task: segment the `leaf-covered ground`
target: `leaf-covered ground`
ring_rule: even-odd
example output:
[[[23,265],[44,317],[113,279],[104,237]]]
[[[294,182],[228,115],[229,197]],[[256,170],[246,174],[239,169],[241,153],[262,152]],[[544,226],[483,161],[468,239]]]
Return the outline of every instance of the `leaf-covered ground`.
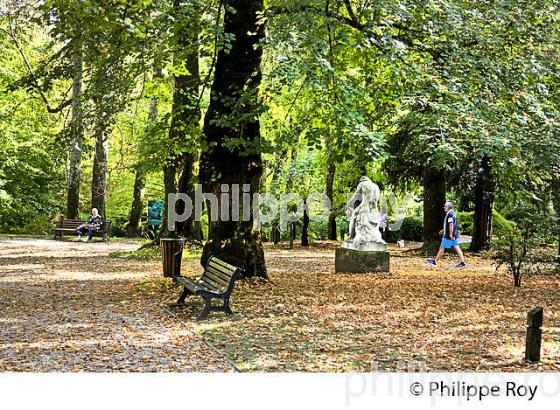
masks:
[[[239,282],[232,297],[233,318],[212,312],[208,321],[198,324],[194,320],[203,307],[200,298],[191,298],[186,306],[169,314],[164,305],[175,301],[181,290],[162,277],[159,260],[108,257],[136,249],[139,245],[122,242],[106,244],[14,238],[0,238],[0,371],[231,371],[232,367],[207,341],[224,353],[243,371],[329,371],[370,370],[373,362],[383,369],[397,370],[420,361],[420,370],[509,371],[560,370],[560,276],[544,274],[525,278],[522,289],[515,289],[511,278],[504,270],[496,271],[490,260],[468,257],[469,268],[459,271],[453,269],[455,260],[446,259],[447,268],[431,269],[422,258],[392,249],[391,274],[334,274],[334,243],[316,244],[309,249],[267,246],[266,254],[271,284],[256,280]],[[545,308],[545,325],[543,329],[543,360],[539,365],[523,363],[526,312],[537,305]],[[183,261],[183,273],[195,277],[202,273],[197,259],[188,258]]]
[[[232,305],[236,315],[229,319],[221,314],[213,314],[208,322],[194,325],[196,330],[229,356],[241,370],[262,371],[330,371],[369,370],[374,367],[397,370],[421,361],[420,370],[443,371],[495,371],[560,370],[560,276],[542,275],[525,278],[522,288],[515,290],[512,279],[503,269],[497,272],[490,260],[468,257],[469,268],[462,270],[455,270],[456,259],[445,259],[446,268],[430,268],[419,256],[406,256],[393,249],[390,274],[334,274],[334,244],[324,244],[307,249],[297,248],[293,250],[268,246],[267,261],[272,285],[256,281],[240,283],[233,294]],[[537,305],[545,308],[545,326],[543,330],[543,360],[538,366],[523,362],[526,313]],[[142,289],[152,297],[171,303],[179,292],[162,279],[142,284]],[[193,297],[188,306],[176,312],[186,321],[193,321],[202,306],[200,301]],[[202,271],[194,261],[187,264],[194,277]]]
[[[167,316],[163,308],[142,296],[135,284],[158,275],[161,269],[158,262],[137,262],[107,257],[110,252],[136,249],[139,245],[122,243],[84,243],[36,239],[0,238],[0,371],[144,371],[229,371],[233,369],[222,356],[189,328],[175,318]]]

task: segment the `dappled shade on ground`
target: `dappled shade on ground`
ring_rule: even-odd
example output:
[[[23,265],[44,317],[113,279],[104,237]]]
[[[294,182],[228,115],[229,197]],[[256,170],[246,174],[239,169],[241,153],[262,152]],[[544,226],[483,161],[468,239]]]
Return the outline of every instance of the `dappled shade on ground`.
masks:
[[[188,298],[186,307],[174,310],[175,316],[166,314],[165,304],[176,301],[181,289],[161,276],[160,260],[136,260],[108,255],[138,249],[138,244],[96,242],[88,244],[65,241],[1,238],[0,245],[0,371],[231,371],[233,367],[204,341],[209,341],[228,356],[242,370],[269,371],[330,371],[369,370],[375,361],[383,369],[398,370],[411,361],[425,361],[426,370],[503,371],[560,370],[560,331],[559,276],[545,274],[525,278],[522,288],[514,289],[512,278],[502,269],[496,271],[490,260],[468,256],[469,268],[458,271],[453,268],[456,260],[445,259],[446,268],[433,269],[426,265],[423,258],[392,249],[391,274],[334,274],[334,243],[315,244],[309,249],[267,245],[266,256],[272,284],[256,279],[239,282],[232,296],[233,317],[213,312],[208,321],[199,323],[194,320],[203,307],[199,297]],[[545,308],[542,363],[526,365],[523,361],[526,312],[537,305]],[[183,274],[196,277],[203,272],[199,262],[191,256],[184,260]]]
[[[155,276],[161,269],[157,262],[136,262],[108,257],[109,251],[137,249],[138,245],[118,243],[80,243],[65,241],[13,239],[0,239],[0,371],[231,371],[231,366],[214,350],[182,323],[164,314],[164,309],[143,297],[134,283]]]
[[[542,275],[525,278],[522,288],[514,289],[512,278],[503,270],[496,271],[495,266],[487,259],[468,257],[469,268],[462,270],[455,270],[456,259],[444,259],[445,268],[430,268],[421,257],[404,254],[397,258],[393,249],[390,274],[334,274],[334,247],[321,245],[308,249],[298,248],[293,250],[269,246],[266,254],[270,277],[274,284],[264,284],[259,281],[246,281],[239,284],[232,296],[232,308],[237,314],[229,319],[221,314],[211,314],[209,322],[192,325],[234,361],[242,370],[269,371],[330,371],[369,370],[375,361],[381,369],[399,369],[406,363],[417,361],[425,362],[426,370],[439,371],[490,371],[560,370],[560,307],[558,289],[560,276]],[[526,312],[537,305],[545,308],[542,364],[523,363]],[[177,295],[179,290],[162,280],[157,280],[140,286],[151,297],[170,303]],[[202,308],[200,298],[191,298],[187,307],[177,310],[177,314],[190,322]],[[185,270],[200,273],[201,268],[194,263]]]

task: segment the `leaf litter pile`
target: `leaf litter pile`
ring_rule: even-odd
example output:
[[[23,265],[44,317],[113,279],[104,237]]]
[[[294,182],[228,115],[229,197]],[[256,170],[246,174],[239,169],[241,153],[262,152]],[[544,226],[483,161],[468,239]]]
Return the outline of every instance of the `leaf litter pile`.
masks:
[[[521,288],[514,289],[512,278],[502,269],[496,271],[492,261],[467,255],[468,269],[454,270],[455,259],[447,258],[441,268],[430,268],[421,257],[391,249],[391,274],[334,274],[334,243],[317,243],[308,248],[267,245],[266,254],[270,283],[255,279],[239,281],[230,301],[235,314],[211,313],[207,321],[196,323],[195,319],[202,309],[202,298],[191,297],[184,308],[176,308],[170,316],[164,305],[175,302],[181,289],[161,276],[161,262],[108,257],[109,253],[131,251],[139,246],[123,243],[98,243],[86,244],[63,241],[0,239],[0,371],[232,371],[232,367],[224,357],[204,341],[210,342],[244,371],[340,371],[382,369],[392,370],[467,371],[560,371],[560,277],[549,273],[526,277]],[[537,365],[523,362],[526,313],[537,305],[544,308],[542,361]],[[202,271],[197,259],[184,259],[182,274],[197,278]]]

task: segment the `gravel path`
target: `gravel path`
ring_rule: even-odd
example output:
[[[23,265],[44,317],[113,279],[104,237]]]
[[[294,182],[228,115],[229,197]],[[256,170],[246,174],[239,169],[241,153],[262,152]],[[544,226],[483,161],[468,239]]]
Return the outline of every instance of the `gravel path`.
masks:
[[[49,372],[88,371],[101,372],[232,371],[231,366],[184,323],[166,315],[164,309],[143,298],[135,286],[136,282],[160,276],[161,267],[155,262],[140,262],[108,257],[109,252],[135,249],[138,245],[120,242],[104,243],[100,242],[88,243],[36,239],[0,238],[0,371],[26,371]]]

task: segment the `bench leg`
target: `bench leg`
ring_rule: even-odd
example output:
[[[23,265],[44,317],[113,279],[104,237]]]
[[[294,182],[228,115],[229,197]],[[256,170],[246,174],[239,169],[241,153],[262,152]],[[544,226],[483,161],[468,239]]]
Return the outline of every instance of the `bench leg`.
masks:
[[[170,305],[171,307],[175,307],[184,306],[184,302],[187,296],[194,294],[186,288],[185,288],[181,294],[178,300],[175,304]]]
[[[224,299],[224,303],[223,306],[212,306],[211,302],[211,298],[205,298],[205,306],[203,310],[199,316],[198,315],[197,321],[200,321],[206,319],[209,313],[209,312],[214,311],[218,312],[221,311],[225,312],[227,315],[232,315],[233,313],[229,305],[229,298]]]
[[[225,299],[224,298],[224,303],[223,308],[226,314],[231,315],[233,314],[232,310],[230,308],[229,301],[229,297]]]
[[[211,304],[211,298],[205,298],[205,305],[204,309],[199,316],[198,315],[197,321],[205,320],[207,317],[210,311],[214,309],[213,308]]]

